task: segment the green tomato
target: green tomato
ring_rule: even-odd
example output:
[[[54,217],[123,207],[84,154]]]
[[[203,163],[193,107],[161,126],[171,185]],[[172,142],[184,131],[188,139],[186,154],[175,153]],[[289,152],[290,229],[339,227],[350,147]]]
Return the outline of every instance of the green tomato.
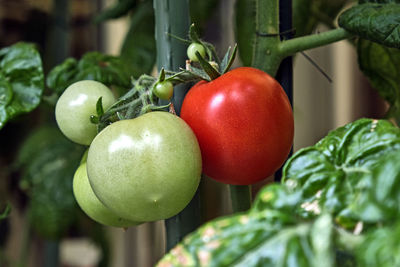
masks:
[[[97,135],[90,146],[87,161],[87,169],[90,182],[97,197],[116,214],[132,221],[154,221],[168,218],[180,212],[190,201],[194,195],[199,184],[201,173],[201,156],[199,146],[196,138],[189,126],[180,118],[170,113],[164,112],[151,112],[134,119],[118,121],[110,125]]]
[[[114,96],[108,87],[99,82],[90,80],[83,80],[75,83],[69,86],[60,97],[56,105],[55,114],[57,123],[60,129],[66,137],[75,142],[84,145],[89,145],[97,133],[96,125],[90,122],[90,115],[96,115],[96,104],[99,98],[102,97],[103,108],[106,109],[116,101]]]
[[[203,58],[206,56],[206,51],[203,45],[199,43],[191,43],[187,49],[187,55],[190,60],[197,63],[198,59],[196,55],[196,51],[197,53],[198,51]]]
[[[83,163],[76,171],[73,180],[73,190],[75,198],[82,210],[91,218],[97,222],[109,226],[120,227],[124,227],[124,228],[139,224],[122,218],[113,213],[113,212],[101,203],[94,193],[90,185],[86,169],[86,163]]]
[[[154,90],[154,94],[161,99],[166,100],[170,100],[173,95],[173,84],[169,81],[162,81],[164,82],[159,82],[155,85]]]

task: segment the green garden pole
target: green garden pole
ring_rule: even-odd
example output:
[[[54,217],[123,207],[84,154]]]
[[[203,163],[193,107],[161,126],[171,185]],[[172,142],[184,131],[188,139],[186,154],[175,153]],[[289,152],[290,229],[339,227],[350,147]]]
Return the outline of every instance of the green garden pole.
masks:
[[[291,55],[282,61],[280,65],[277,73],[276,78],[283,88],[288,97],[288,99],[293,107],[293,59]],[[280,25],[279,23],[280,32],[285,34],[281,34],[281,39],[289,40],[293,38],[292,25],[292,0],[280,0],[279,5],[279,17]],[[279,182],[282,176],[282,167],[275,174],[275,180]]]
[[[155,12],[155,23],[156,27],[155,32],[157,52],[157,64],[159,71],[162,67],[167,70],[177,71],[181,68],[185,68],[185,62],[187,58],[186,54],[187,44],[173,37],[176,36],[186,39],[190,25],[189,8],[189,0],[154,0],[153,4]],[[184,210],[177,215],[165,220],[166,238],[166,249],[169,250],[177,244],[183,237],[197,228],[201,224],[200,207],[200,201],[199,192],[197,192],[194,198]],[[174,94],[172,102],[177,113],[179,115],[180,110],[183,99],[191,85],[179,85],[174,87]],[[177,184],[177,190],[179,190],[179,185]]]

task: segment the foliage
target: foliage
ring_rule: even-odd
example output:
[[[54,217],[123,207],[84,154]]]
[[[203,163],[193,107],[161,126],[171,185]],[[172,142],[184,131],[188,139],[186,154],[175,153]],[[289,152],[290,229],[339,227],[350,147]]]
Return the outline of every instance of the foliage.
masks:
[[[108,86],[114,86],[118,88],[126,90],[126,89],[130,88],[131,82],[131,71],[127,64],[118,57],[107,55],[97,52],[88,52],[79,61],[73,58],[68,58],[61,64],[53,68],[48,75],[46,80],[47,86],[59,95],[70,85],[75,82],[83,80],[96,80]]]
[[[382,210],[393,208],[388,200],[385,204],[381,198],[381,203],[373,207],[369,198],[367,202],[360,202],[362,195],[372,186],[377,184],[371,180],[371,168],[385,166],[381,160],[383,156],[393,152],[398,154],[400,147],[400,130],[387,121],[382,121],[366,119],[362,119],[331,132],[315,145],[300,150],[289,159],[283,170],[283,182],[292,190],[302,189],[305,201],[311,205],[318,204],[309,212],[317,214],[323,211],[331,213],[343,228],[352,228],[359,220],[370,223],[392,219],[391,214],[397,212],[386,213]],[[382,191],[379,196],[390,199],[396,199],[396,192],[386,193]],[[375,190],[389,190],[386,188],[380,187]],[[388,178],[385,183],[390,183]]]
[[[399,15],[400,9],[400,5],[395,3],[387,3],[383,4],[379,3],[366,3],[357,5],[343,12],[339,18],[339,25],[349,31],[358,35],[359,37],[373,41],[384,45],[390,47],[400,48],[400,19]]]
[[[49,126],[45,127],[41,126],[38,130],[32,132],[30,136],[23,143],[19,152],[15,167],[22,170],[22,179],[19,185],[28,193],[31,198],[29,212],[29,218],[35,230],[43,236],[50,239],[55,239],[60,237],[67,231],[71,224],[75,222],[78,210],[72,191],[72,178],[82,156],[84,148],[73,143],[66,139],[56,127]]]
[[[154,35],[154,31],[155,27],[154,22],[154,11],[152,5],[152,1],[145,1],[138,5],[131,18],[130,27],[126,35],[120,51],[121,58],[126,61],[131,68],[130,74],[135,78],[137,78],[144,73],[151,73],[155,64],[156,56],[156,47]]]
[[[32,44],[24,43],[18,43],[12,46],[4,48],[0,50],[0,129],[4,126],[7,121],[21,114],[30,112],[39,105],[44,87],[44,78],[42,64],[40,56],[36,49]]]
[[[394,117],[399,124],[400,120],[400,88],[399,71],[398,66],[400,62],[400,27],[400,1],[386,0],[384,1],[363,1],[342,13],[339,19],[339,25],[349,31],[356,34],[359,38],[357,45],[358,59],[360,68],[364,74],[368,77],[372,85],[379,93],[391,106],[388,112],[388,117]]]
[[[395,266],[399,259],[396,252],[398,235],[388,238],[389,233],[398,233],[398,226],[393,224],[400,216],[400,195],[397,189],[400,182],[399,150],[400,146],[400,130],[386,121],[378,120],[362,119],[333,131],[315,145],[298,151],[285,165],[282,184],[268,185],[260,191],[251,210],[244,213],[214,220],[206,224],[190,235],[161,260],[158,266],[347,266],[352,266],[369,261],[374,254],[374,264],[366,266]],[[353,234],[346,229],[353,229],[356,224],[361,225],[361,235]],[[377,224],[385,228],[376,228]]]
[[[400,181],[399,130],[388,122],[364,119],[335,130],[315,145],[298,151],[285,165],[283,183],[267,186],[261,191],[250,211],[209,222],[190,235],[160,262],[160,266],[200,265],[209,266],[316,266],[395,266],[399,264],[398,250],[400,199],[397,189]],[[29,134],[28,139],[23,143],[14,167],[23,174],[19,185],[30,195],[29,218],[35,230],[46,238],[56,239],[62,237],[76,220],[78,211],[72,192],[72,178],[84,148],[69,142],[53,127],[46,124]],[[99,22],[130,15],[130,27],[120,51],[121,58],[94,52],[88,53],[79,60],[69,58],[51,71],[47,77],[47,84],[57,98],[72,82],[87,79],[97,80],[120,91],[133,87],[153,84],[156,79],[149,77],[132,82],[132,78],[152,71],[155,61],[154,16],[151,0],[119,0],[116,4],[99,15],[94,21]],[[339,25],[359,38],[356,43],[360,67],[381,95],[391,106],[388,115],[400,122],[399,24],[400,0],[360,0],[358,4],[344,12],[339,19]],[[0,129],[10,120],[21,114],[30,112],[39,105],[44,87],[44,77],[40,56],[32,44],[19,43],[0,50]],[[336,18],[345,6],[354,1],[294,0],[294,27],[298,37],[310,34],[320,22],[331,28],[336,28]],[[242,63],[249,65],[254,55],[255,35],[266,37],[272,33],[257,32],[255,1],[237,0],[236,5],[236,36]],[[123,96],[100,120],[105,126],[113,120],[128,118],[138,110],[145,112],[154,99],[140,99],[138,90]],[[200,28],[204,27],[218,4],[218,0],[197,1],[191,0],[191,17]],[[189,81],[185,75],[196,73],[204,78],[207,73],[194,67],[191,72],[183,72],[180,76],[169,73],[171,81],[175,83]],[[219,68],[222,73],[229,69],[231,60],[228,52]],[[201,59],[201,65],[209,67],[206,59]],[[273,33],[278,39],[283,33]],[[136,99],[135,105],[130,104],[132,99]]]
[[[359,66],[362,71],[369,79],[373,87],[377,89],[380,95],[391,105],[387,115],[388,117],[392,117],[396,119],[397,124],[400,124],[400,70],[398,66],[400,65],[400,50],[396,48],[390,48],[368,40],[361,39],[357,41],[358,58]]]

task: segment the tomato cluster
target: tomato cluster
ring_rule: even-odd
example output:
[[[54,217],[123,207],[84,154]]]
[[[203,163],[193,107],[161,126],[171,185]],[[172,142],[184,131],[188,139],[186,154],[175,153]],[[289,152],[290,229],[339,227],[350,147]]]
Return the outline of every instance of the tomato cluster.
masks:
[[[60,129],[69,139],[82,144],[90,144],[87,156],[82,161],[74,176],[73,187],[75,197],[78,203],[88,216],[103,224],[118,227],[126,227],[149,221],[161,220],[173,216],[182,210],[189,202],[195,193],[199,184],[201,173],[201,158],[199,146],[195,136],[189,126],[180,118],[170,113],[157,111],[148,113],[133,119],[118,121],[108,126],[98,134],[91,134],[96,130],[96,126],[90,122],[90,116],[96,114],[96,102],[101,96],[106,107],[112,104],[115,99],[109,89],[100,83],[92,81],[80,81],[67,88],[56,105],[56,119]]]
[[[84,211],[92,218],[101,223],[118,227],[126,227],[144,222],[166,219],[180,212],[190,201],[198,187],[202,170],[208,176],[223,183],[241,185],[247,185],[259,182],[275,172],[283,163],[291,149],[294,131],[293,113],[288,98],[277,81],[267,74],[254,68],[242,67],[226,73],[211,81],[201,81],[191,88],[184,100],[181,110],[181,118],[167,112],[157,111],[149,112],[132,119],[126,119],[111,123],[96,135],[96,127],[89,118],[97,112],[98,100],[101,96],[105,108],[112,105],[115,99],[112,93],[106,86],[94,81],[80,81],[67,88],[56,105],[56,120],[62,132],[70,139],[81,144],[90,145],[87,155],[76,172],[73,187],[76,200]],[[172,83],[169,79],[153,83],[152,92],[161,99],[169,99],[172,94]]]

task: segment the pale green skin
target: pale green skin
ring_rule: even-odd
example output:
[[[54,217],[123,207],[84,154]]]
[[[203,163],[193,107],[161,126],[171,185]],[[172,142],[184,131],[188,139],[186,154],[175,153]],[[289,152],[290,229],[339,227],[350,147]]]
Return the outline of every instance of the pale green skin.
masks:
[[[196,137],[188,125],[181,118],[166,112],[151,112],[134,119],[118,121],[110,125],[97,135],[90,146],[87,161],[87,167],[90,183],[97,197],[108,207],[121,217],[134,221],[140,221],[144,222],[165,219],[177,214],[188,204],[194,195],[200,182],[201,170],[201,156],[199,146]]]
[[[154,90],[154,94],[161,99],[166,100],[168,100],[172,98],[173,94],[173,84],[169,81],[163,81],[165,82],[157,83],[155,86]]]
[[[76,171],[73,180],[73,190],[75,198],[82,210],[92,219],[97,222],[107,226],[120,227],[127,228],[127,227],[139,224],[122,218],[118,216],[100,202],[98,198],[95,195],[90,185],[86,169],[86,163],[83,163]]]
[[[57,102],[55,112],[57,124],[65,136],[76,143],[84,145],[89,145],[97,133],[96,125],[90,122],[90,115],[97,115],[96,110],[96,103],[101,96],[104,110],[111,106],[116,100],[113,94],[108,87],[99,82],[90,80],[84,80],[75,83],[69,86],[60,97]]]
[[[190,60],[194,62],[198,62],[198,59],[196,55],[196,51],[198,51],[203,58],[206,56],[206,51],[204,47],[199,43],[191,43],[187,49],[187,55]]]

